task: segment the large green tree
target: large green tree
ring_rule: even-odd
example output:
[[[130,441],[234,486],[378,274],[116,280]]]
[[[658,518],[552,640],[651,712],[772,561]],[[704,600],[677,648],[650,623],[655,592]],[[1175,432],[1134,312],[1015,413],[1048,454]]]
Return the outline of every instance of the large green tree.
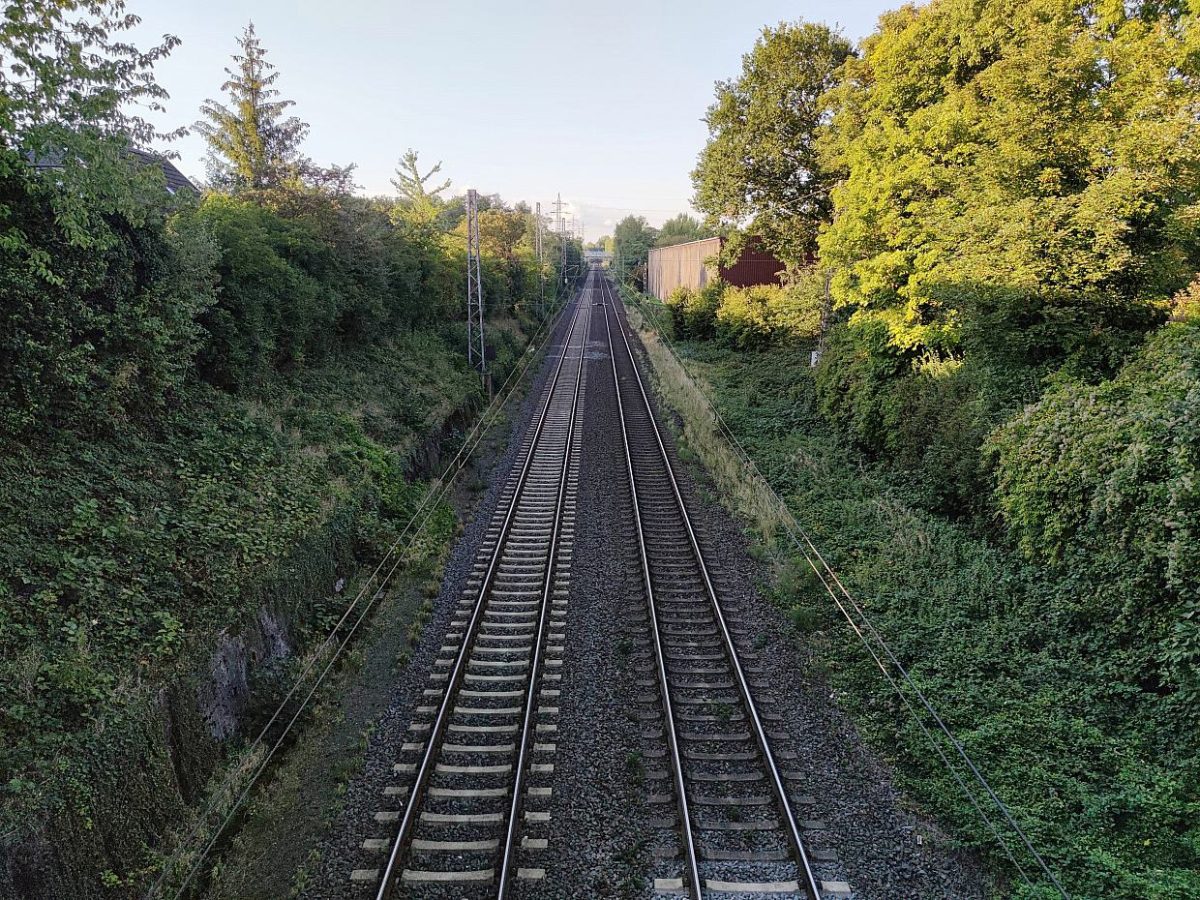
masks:
[[[1075,352],[1095,331],[1126,319],[1143,301],[1163,299],[1186,284],[1197,265],[1200,171],[1197,117],[1200,32],[1182,6],[1145,2],[1095,4],[1079,0],[936,0],[925,7],[906,7],[885,15],[857,58],[847,61],[842,82],[829,96],[838,111],[822,141],[822,165],[846,176],[835,194],[836,218],[821,241],[822,256],[836,270],[835,299],[886,321],[892,345],[907,352],[954,352],[961,339],[985,344],[996,337],[1026,345],[1028,361]]]
[[[830,189],[834,180],[818,158],[815,139],[827,116],[826,92],[835,84],[836,71],[851,54],[851,44],[827,26],[802,22],[763,29],[752,51],[744,56],[740,76],[717,84],[716,97],[706,116],[710,137],[692,174],[695,191],[694,206],[706,214],[710,225],[745,226],[786,262],[799,265],[815,250],[817,233],[830,214]]]
[[[645,217],[629,215],[619,221],[615,227],[613,237],[614,266],[619,273],[630,276],[639,284],[644,282],[646,265],[650,249],[654,247],[658,232],[646,222]]]
[[[859,446],[919,475],[933,505],[987,515],[988,474],[978,451],[988,431],[1042,392],[1048,380],[1092,380],[1112,374],[1163,314],[1167,300],[1200,265],[1200,144],[1197,120],[1200,32],[1183,8],[1153,3],[1095,4],[1073,0],[935,0],[885,14],[827,98],[836,112],[818,142],[824,168],[843,174],[834,194],[835,217],[820,237],[821,262],[833,273],[832,292],[840,311],[817,377],[823,409]]]
[[[297,117],[284,115],[294,102],[282,98],[275,85],[280,74],[266,58],[266,53],[251,22],[238,39],[239,52],[233,54],[234,66],[225,68],[228,77],[220,89],[228,94],[228,104],[210,98],[202,106],[203,119],[194,126],[207,140],[210,151],[210,175],[214,181],[238,189],[260,189],[272,187],[296,171],[301,164],[300,147],[309,127]]]
[[[685,213],[680,214],[667,220],[659,230],[656,241],[655,246],[662,247],[694,241],[713,236],[714,232],[711,228],[707,228],[695,218]]]

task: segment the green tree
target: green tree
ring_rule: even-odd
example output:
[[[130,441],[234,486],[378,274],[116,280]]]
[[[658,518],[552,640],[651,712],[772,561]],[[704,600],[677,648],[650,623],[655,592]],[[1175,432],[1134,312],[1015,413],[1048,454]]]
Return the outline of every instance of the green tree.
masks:
[[[693,241],[714,236],[713,230],[704,226],[699,220],[685,213],[681,213],[665,222],[658,232],[655,246],[662,247]]]
[[[1200,34],[1182,8],[1152,3],[1094,5],[1076,0],[936,0],[884,15],[827,98],[836,111],[819,141],[823,167],[845,177],[833,193],[835,216],[820,238],[822,263],[834,273],[832,288],[840,322],[817,374],[822,407],[863,448],[917,474],[938,509],[987,515],[988,477],[979,449],[989,431],[1039,395],[1049,379],[1092,381],[1112,374],[1165,312],[1168,299],[1200,265],[1200,137],[1195,118]]]
[[[450,187],[451,182],[448,178],[437,185],[428,184],[441,170],[442,164],[441,160],[422,175],[420,171],[419,154],[411,148],[401,157],[392,183],[399,195],[401,207],[407,217],[416,221],[431,222],[436,218],[443,205],[441,194]]]
[[[155,81],[152,67],[180,42],[170,34],[150,50],[139,49],[124,35],[141,20],[127,13],[121,0],[12,0],[6,3],[0,30],[0,251],[5,266],[20,265],[42,280],[58,283],[58,258],[32,236],[26,226],[39,227],[41,217],[28,224],[19,213],[26,195],[37,195],[38,203],[47,205],[68,246],[99,249],[117,242],[105,220],[114,214],[132,221],[142,220],[153,200],[161,200],[161,174],[135,164],[126,150],[182,134],[182,130],[164,134],[137,113],[141,110],[160,111],[168,93]]]
[[[836,82],[836,72],[853,51],[849,42],[826,26],[801,22],[764,29],[751,52],[743,56],[741,76],[717,84],[716,99],[705,115],[710,137],[691,176],[695,190],[694,206],[705,214],[710,225],[745,227],[788,264],[801,264],[815,249],[818,230],[830,218],[830,190],[834,178],[819,160],[815,142],[829,110],[825,94]]]
[[[238,39],[240,52],[233,54],[234,67],[224,69],[229,77],[220,88],[229,95],[228,105],[211,99],[205,101],[201,110],[204,118],[194,126],[205,137],[210,149],[210,177],[216,182],[238,189],[261,189],[275,186],[288,175],[294,175],[303,162],[298,151],[309,127],[297,117],[283,115],[295,102],[283,99],[275,86],[280,74],[266,58],[266,53],[251,22]]]
[[[823,259],[837,270],[833,291],[838,302],[887,318],[893,342],[901,350],[954,352],[971,320],[986,316],[989,334],[1022,340],[1017,331],[1066,329],[1059,348],[1051,335],[1031,351],[1030,358],[1069,354],[1077,332],[1103,329],[1145,300],[1162,300],[1186,284],[1198,263],[1200,144],[1195,117],[1200,36],[1180,7],[1155,3],[1094,4],[1070,0],[937,0],[887,14],[830,96],[837,110],[822,144],[824,166],[847,176],[835,195],[837,217],[821,241]]]
[[[647,223],[644,217],[630,215],[618,222],[614,229],[613,242],[614,264],[618,273],[629,276],[639,285],[644,284],[649,251],[655,244],[657,237],[657,231]]]

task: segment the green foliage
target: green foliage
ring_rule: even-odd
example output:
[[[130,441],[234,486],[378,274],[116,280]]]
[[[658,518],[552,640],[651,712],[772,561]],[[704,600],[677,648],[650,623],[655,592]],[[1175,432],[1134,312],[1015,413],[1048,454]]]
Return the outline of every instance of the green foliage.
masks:
[[[726,345],[739,349],[763,349],[771,345],[797,341],[813,341],[819,333],[824,296],[822,279],[818,277],[805,277],[786,286],[764,285],[725,289],[716,312],[716,337]]]
[[[418,335],[340,355],[328,365],[268,381],[258,393],[238,399],[199,384],[185,387],[173,408],[148,420],[131,420],[121,432],[84,438],[63,428],[34,443],[6,441],[0,452],[4,488],[0,492],[0,570],[0,729],[6,735],[0,755],[0,783],[40,783],[55,767],[54,754],[66,753],[80,728],[105,720],[127,695],[130,680],[166,678],[178,661],[209,653],[212,633],[251,616],[264,601],[292,619],[294,641],[328,627],[341,608],[330,605],[331,618],[319,612],[332,582],[306,586],[296,598],[274,593],[271,585],[287,581],[277,570],[303,542],[333,527],[348,532],[339,565],[376,560],[413,512],[425,487],[410,474],[424,438],[478,394],[477,379],[456,362],[456,352],[431,335]],[[434,534],[449,527],[440,515]]]
[[[11,175],[0,180],[6,214],[19,223],[27,246],[47,255],[55,284],[52,288],[17,253],[0,255],[0,292],[6,299],[0,311],[0,420],[11,435],[55,427],[110,428],[134,415],[146,415],[172,401],[190,370],[190,361],[203,337],[195,319],[213,303],[212,266],[217,254],[211,239],[184,216],[165,223],[161,214],[136,222],[112,214],[103,221],[103,237],[83,246],[73,240],[56,215],[53,186]]]
[[[710,280],[698,292],[683,285],[674,291],[664,303],[671,313],[673,333],[690,340],[717,339],[726,346],[741,349],[758,349],[799,341],[811,341],[819,335],[824,298],[824,279],[814,268],[800,270],[787,285],[756,285],[744,288],[734,288],[717,279]]]
[[[613,237],[614,268],[620,277],[630,277],[637,287],[644,286],[649,252],[657,238],[657,231],[649,225],[643,217],[630,215],[619,221],[615,227]]]
[[[1069,382],[1055,388],[991,436],[988,447],[997,459],[997,503],[1010,530],[1030,557],[1073,571],[1103,571],[1119,579],[1120,593],[1096,598],[1086,611],[1120,628],[1135,630],[1152,651],[1142,658],[1138,676],[1166,692],[1177,692],[1200,719],[1200,543],[1195,532],[1200,522],[1200,443],[1200,327],[1194,319],[1164,326],[1116,377],[1093,388]]]
[[[235,189],[263,189],[280,183],[299,163],[299,149],[309,127],[295,117],[284,117],[284,112],[295,102],[280,98],[280,91],[274,86],[280,74],[266,59],[267,54],[250,22],[238,39],[239,53],[233,54],[234,67],[225,69],[228,78],[220,88],[229,94],[229,106],[209,98],[200,109],[205,118],[196,123],[195,129],[206,138],[210,152],[210,176],[214,182]]]
[[[691,216],[685,213],[680,214],[666,221],[658,231],[654,247],[664,247],[699,240],[715,236],[715,232]],[[602,245],[599,249],[605,249]]]
[[[1195,225],[1200,156],[1193,120],[1197,33],[1181,10],[1149,3],[1098,8],[1064,0],[1030,2],[937,0],[886,14],[857,57],[848,59],[827,100],[836,112],[819,141],[824,166],[846,176],[834,195],[836,216],[820,240],[822,264],[834,272],[833,294],[843,311],[819,378],[823,408],[865,452],[892,460],[924,485],[936,508],[986,514],[986,467],[978,451],[987,432],[1059,379],[1091,381],[1112,375],[1165,312],[1167,297],[1187,283],[1200,261]]]
[[[438,162],[423,175],[420,171],[418,153],[410,148],[400,160],[392,183],[398,192],[400,201],[399,206],[403,211],[405,216],[416,222],[432,222],[436,219],[442,202],[440,195],[450,187],[451,181],[447,179],[436,185],[427,185],[429,181],[441,171],[442,163]]]
[[[1088,317],[1094,325],[1119,327],[1127,306],[1162,298],[1185,284],[1198,262],[1195,221],[1200,154],[1192,120],[1196,35],[1176,8],[1145,3],[1101,9],[1063,0],[976,3],[971,0],[942,0],[886,14],[859,57],[846,62],[840,83],[828,96],[837,113],[822,138],[823,164],[847,175],[834,197],[837,216],[821,240],[822,260],[836,269],[836,300],[886,321],[898,348],[953,353],[974,295],[983,288],[1007,314],[1013,338],[1024,308],[1037,302],[1049,318],[1068,318],[1066,308],[1094,307]]]
[[[718,279],[711,279],[699,291],[683,286],[676,289],[665,301],[666,307],[671,311],[675,333],[688,339],[711,339],[715,333],[717,311],[727,286]]]
[[[51,284],[58,284],[54,251],[39,244],[38,236],[26,233],[24,199],[33,192],[48,206],[60,238],[71,247],[105,249],[113,238],[105,220],[111,215],[139,224],[150,201],[162,193],[162,175],[132,166],[127,150],[131,145],[146,144],[156,138],[170,139],[181,133],[160,134],[148,121],[129,111],[140,106],[157,112],[167,94],[153,78],[153,65],[179,44],[170,34],[150,50],[141,50],[123,35],[141,20],[127,13],[121,0],[17,0],[7,3],[0,27],[0,180],[0,260],[6,268],[26,267],[30,274]]]
[[[851,44],[824,25],[800,22],[763,29],[752,51],[743,57],[740,77],[718,83],[716,100],[705,115],[710,137],[691,176],[696,192],[695,205],[714,224],[746,227],[750,233],[761,237],[769,249],[790,265],[802,265],[815,250],[818,230],[829,218],[831,177],[816,153],[816,138],[829,110],[825,94],[835,83],[836,72],[851,53]]]
[[[219,271],[220,287],[217,304],[201,320],[210,337],[199,360],[200,371],[207,380],[226,387],[235,388],[259,382],[276,369],[296,368],[308,359],[317,360],[330,348],[332,328],[337,317],[337,296],[322,290],[322,285],[306,271],[303,262],[315,267],[327,262],[328,250],[311,230],[294,221],[287,221],[254,203],[221,194],[209,194],[196,215],[222,248]]]

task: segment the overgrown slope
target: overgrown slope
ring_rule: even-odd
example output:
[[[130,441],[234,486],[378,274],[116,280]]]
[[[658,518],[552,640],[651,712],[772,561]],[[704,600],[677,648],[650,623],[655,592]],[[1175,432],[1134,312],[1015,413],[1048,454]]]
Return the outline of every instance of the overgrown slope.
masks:
[[[1174,610],[1142,607],[1135,617],[1114,619],[1111,603],[1130,611],[1130,587],[1093,553],[1062,566],[1033,565],[1017,553],[925,511],[905,481],[845,450],[819,411],[805,349],[740,354],[704,343],[680,345],[689,366],[707,382],[721,414],[874,620],[877,626],[1076,897],[1185,899],[1200,893],[1197,783],[1200,744],[1187,698],[1164,696],[1142,681],[1148,658],[1161,653],[1159,641],[1171,631]],[[802,559],[784,570],[779,594],[805,638],[825,645],[828,673],[837,694],[878,749],[894,760],[911,791],[971,843],[987,849],[1006,868],[995,842]],[[1170,340],[1197,345],[1194,329],[1188,337],[1177,331]],[[1015,896],[1043,896],[1017,887]]]

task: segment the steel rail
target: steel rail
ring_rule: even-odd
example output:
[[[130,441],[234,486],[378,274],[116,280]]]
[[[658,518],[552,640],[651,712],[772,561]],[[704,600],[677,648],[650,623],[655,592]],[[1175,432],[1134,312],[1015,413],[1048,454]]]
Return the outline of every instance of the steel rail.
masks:
[[[615,394],[617,401],[626,466],[630,488],[643,583],[645,589],[664,714],[665,731],[672,764],[672,773],[677,796],[684,859],[692,900],[702,900],[703,887],[699,872],[698,859],[683,774],[683,764],[679,748],[674,712],[669,690],[664,651],[648,557],[622,397],[605,287],[608,283],[602,273],[598,273],[602,288],[602,300],[609,343]]]
[[[668,454],[633,353],[616,308],[607,279],[601,276],[604,287],[606,326],[608,322],[608,301],[614,302],[613,313],[634,374],[639,391],[647,410],[653,433],[700,573],[706,589],[741,696],[749,714],[753,733],[761,752],[781,811],[786,822],[788,835],[799,864],[802,888],[812,900],[822,900],[811,861],[803,843],[798,822],[770,747],[770,743],[750,691],[749,685],[701,551]],[[616,372],[615,354],[610,354],[613,359],[614,376]]]
[[[563,350],[546,390],[546,398],[535,424],[535,429],[493,549],[458,652],[446,682],[446,688],[428,735],[414,782],[409,792],[401,822],[389,851],[388,860],[381,877],[375,900],[391,900],[395,885],[403,871],[401,867],[446,728],[477,635],[479,623],[490,590],[521,498],[552,406],[553,395],[567,357],[567,348],[579,322],[582,304],[578,302],[567,333],[563,339]],[[553,567],[553,560],[547,560],[546,576],[549,580]],[[569,444],[564,452],[569,456]]]
[[[550,539],[530,676],[526,691],[519,748],[514,770],[510,811],[502,850],[497,892],[497,900],[505,900],[512,869],[514,846],[523,799],[524,772],[533,726],[536,693],[541,677],[543,662],[542,658],[550,613],[558,548],[572,457],[572,447],[575,435],[591,316],[589,312],[583,315],[584,323],[579,352],[580,359],[576,374],[556,498],[554,519],[551,528]],[[563,349],[564,360],[569,348],[569,339]],[[583,305],[581,290],[580,309],[590,309]]]

